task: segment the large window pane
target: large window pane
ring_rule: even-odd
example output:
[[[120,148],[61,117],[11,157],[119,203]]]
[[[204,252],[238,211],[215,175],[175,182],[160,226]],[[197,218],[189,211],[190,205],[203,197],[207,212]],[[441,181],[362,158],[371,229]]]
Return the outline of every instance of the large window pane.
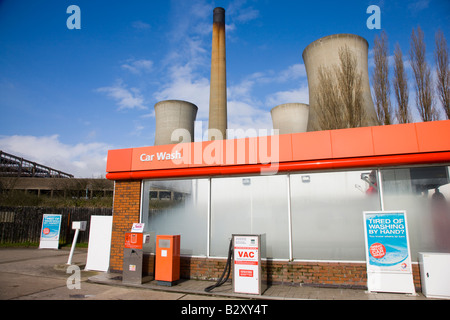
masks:
[[[145,222],[145,231],[155,231],[157,235],[167,234],[170,235],[181,234],[181,254],[186,255],[207,255],[207,237],[209,183],[209,179],[193,179],[191,180],[150,180],[144,181],[143,190],[143,205],[142,222]]]
[[[211,186],[211,248],[210,255],[215,256],[227,256],[228,244],[232,234],[266,234],[266,254],[268,258],[289,258],[288,214],[287,187],[287,176],[281,175],[279,176],[263,176],[222,178],[212,179]]]
[[[293,235],[293,251],[294,259],[329,260],[365,260],[363,220],[363,211],[380,210],[380,205],[377,188],[375,171],[365,171],[336,172],[326,173],[296,174],[290,175],[291,189],[292,231]]]
[[[449,167],[442,166],[438,167],[401,168],[381,170],[382,174],[384,202],[385,210],[406,210],[407,216],[411,253],[413,261],[418,259],[418,252],[450,252],[450,216],[449,203],[450,195],[449,172]]]

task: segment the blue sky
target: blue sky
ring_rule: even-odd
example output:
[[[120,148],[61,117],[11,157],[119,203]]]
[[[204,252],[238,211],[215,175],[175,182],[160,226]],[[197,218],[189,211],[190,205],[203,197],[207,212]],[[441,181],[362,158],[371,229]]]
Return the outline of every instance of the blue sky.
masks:
[[[308,44],[324,36],[339,33],[354,33],[366,38],[369,43],[369,67],[374,37],[383,30],[388,34],[391,56],[396,42],[400,44],[408,67],[410,32],[419,25],[424,31],[429,65],[434,69],[434,35],[439,27],[450,44],[450,2],[445,0],[387,1],[366,0],[344,1],[238,0],[171,0],[96,1],[80,0],[34,1],[2,0],[0,6],[0,149],[82,177],[104,176],[107,150],[154,145],[154,103],[168,99],[188,100],[199,107],[197,118],[206,128],[208,116],[210,59],[212,30],[212,9],[219,5],[226,9],[227,43],[228,127],[234,129],[272,129],[270,109],[281,103],[294,102],[308,103],[308,87],[301,53]],[[381,29],[368,29],[366,23],[370,15],[365,12],[370,4],[381,8]],[[66,11],[72,3],[81,9],[81,29],[67,29],[66,22],[70,15]],[[414,110],[413,84],[410,80],[410,105]],[[197,141],[204,133],[201,129],[197,134]]]

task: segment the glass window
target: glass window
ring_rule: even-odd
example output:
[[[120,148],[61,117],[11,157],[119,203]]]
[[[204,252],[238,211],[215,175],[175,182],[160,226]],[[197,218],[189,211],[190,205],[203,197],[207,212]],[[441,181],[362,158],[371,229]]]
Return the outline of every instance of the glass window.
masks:
[[[208,203],[209,199],[209,179],[190,179],[188,180],[148,180],[143,182],[143,203],[142,218],[141,222],[145,223],[145,231],[155,231],[157,235],[167,234],[172,235],[181,234],[181,254],[186,255],[195,255],[206,256],[207,252]]]
[[[425,167],[405,168],[385,169],[381,171],[382,177],[383,197],[385,210],[406,210],[408,226],[411,253],[413,261],[417,261],[418,257],[418,252],[450,252],[450,213],[449,204],[450,194],[449,167],[441,166],[437,167]]]
[[[211,179],[211,245],[210,252],[211,256],[227,256],[229,240],[233,234],[266,234],[266,257],[289,259],[288,204],[287,175],[273,176],[234,177]]]
[[[320,260],[354,260],[365,261],[363,221],[363,211],[380,210],[376,174],[375,170],[366,170],[364,171],[332,172],[322,173],[294,174],[290,175],[291,191],[292,231],[293,237],[293,259]]]

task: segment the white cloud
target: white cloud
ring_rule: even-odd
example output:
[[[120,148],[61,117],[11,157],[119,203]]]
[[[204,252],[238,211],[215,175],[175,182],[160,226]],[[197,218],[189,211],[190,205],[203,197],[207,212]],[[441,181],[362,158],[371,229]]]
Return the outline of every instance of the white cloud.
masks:
[[[309,92],[307,86],[299,87],[301,88],[277,92],[269,95],[266,101],[266,105],[273,107],[281,104],[288,103],[302,103],[309,104]]]
[[[260,72],[256,72],[246,77],[240,82],[235,85],[230,85],[228,88],[228,97],[231,99],[241,99],[247,101],[252,101],[252,91],[255,85],[265,82],[267,82],[267,78],[265,77],[264,73]]]
[[[417,0],[419,1],[414,1],[409,3],[408,6],[408,10],[414,15],[415,15],[421,11],[428,8],[430,0]]]
[[[302,77],[306,77],[306,70],[304,64],[294,64],[279,72],[278,77],[275,79],[279,82],[284,82],[298,79]]]
[[[75,145],[69,145],[61,142],[58,135],[46,136],[36,137],[38,136],[25,136],[16,135],[12,136],[0,136],[0,149],[6,152],[26,159],[73,175],[77,177],[87,178],[105,176],[107,152],[109,148],[106,144],[97,142],[89,143],[79,143]]]
[[[259,16],[259,12],[258,10],[253,8],[254,7],[246,7],[246,0],[235,0],[230,3],[226,11],[228,17],[229,15],[230,19],[234,20],[240,23],[246,23],[253,20],[257,19]]]
[[[251,7],[244,10],[237,15],[235,19],[239,22],[244,23],[248,22],[255,19],[259,17],[259,11]]]
[[[131,59],[130,58],[127,62],[121,65],[122,68],[131,72],[134,74],[139,74],[149,72],[152,70],[153,65],[153,61],[144,59],[137,60]]]
[[[270,111],[258,107],[256,103],[248,103],[240,101],[232,100],[227,103],[228,115],[228,127],[234,135],[230,136],[229,134],[228,138],[243,138],[242,133],[250,134],[248,136],[265,135],[270,134],[272,127],[273,129],[270,113]]]
[[[166,84],[163,89],[155,93],[155,97],[158,101],[174,99],[177,100],[184,100],[193,103],[198,107],[197,120],[204,120],[208,118],[209,102],[209,80],[203,77],[195,75],[189,65],[183,66],[175,66],[170,69],[170,82]]]
[[[147,107],[144,103],[144,99],[139,89],[135,88],[131,88],[129,89],[124,86],[120,81],[117,85],[109,87],[102,87],[95,90],[98,92],[105,93],[109,97],[115,100],[118,106],[119,106],[118,110],[127,109],[147,109]]]

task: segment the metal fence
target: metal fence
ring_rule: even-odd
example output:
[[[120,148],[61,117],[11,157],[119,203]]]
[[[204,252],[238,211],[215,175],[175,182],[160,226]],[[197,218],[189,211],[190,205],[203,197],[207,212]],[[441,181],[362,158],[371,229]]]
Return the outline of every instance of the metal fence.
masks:
[[[39,243],[43,216],[45,214],[60,214],[62,217],[60,235],[60,244],[68,244],[72,243],[75,230],[72,230],[72,221],[87,221],[87,225],[86,230],[79,233],[78,239],[77,243],[87,243],[89,239],[90,219],[91,215],[112,215],[112,208],[82,208],[78,207],[66,208],[32,207],[4,207],[0,206],[0,244],[17,243]]]

